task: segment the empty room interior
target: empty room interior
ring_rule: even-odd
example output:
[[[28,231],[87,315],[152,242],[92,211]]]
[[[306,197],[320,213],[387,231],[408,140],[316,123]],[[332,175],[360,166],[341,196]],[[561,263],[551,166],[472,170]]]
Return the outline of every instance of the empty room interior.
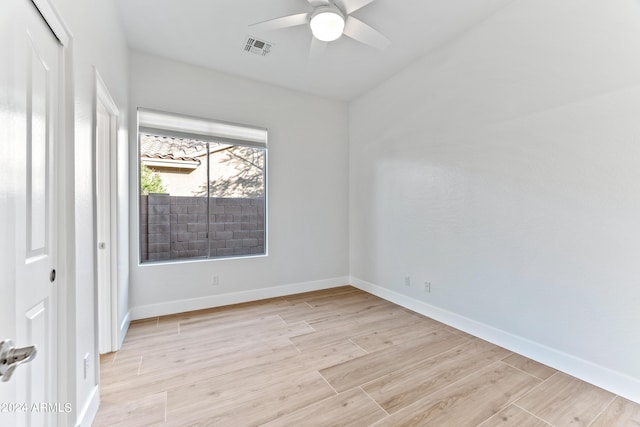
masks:
[[[626,427],[640,424],[640,0],[190,0],[2,0],[0,30],[4,40],[0,103],[3,125],[0,155],[3,293],[0,312],[0,425],[95,426],[539,426]],[[30,279],[42,284],[42,293],[23,286]]]

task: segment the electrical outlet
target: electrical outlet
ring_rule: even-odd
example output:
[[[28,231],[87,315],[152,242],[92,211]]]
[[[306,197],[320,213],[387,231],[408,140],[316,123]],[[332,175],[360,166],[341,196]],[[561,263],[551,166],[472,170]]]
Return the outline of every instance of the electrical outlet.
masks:
[[[410,287],[411,283],[411,279],[409,275],[408,275],[406,276],[405,277],[405,286]]]
[[[217,276],[213,276],[212,283],[213,286],[218,286],[219,284],[219,276],[215,275]]]
[[[425,287],[425,293],[430,293],[431,291],[431,282],[427,281],[427,283],[426,281],[424,285]]]

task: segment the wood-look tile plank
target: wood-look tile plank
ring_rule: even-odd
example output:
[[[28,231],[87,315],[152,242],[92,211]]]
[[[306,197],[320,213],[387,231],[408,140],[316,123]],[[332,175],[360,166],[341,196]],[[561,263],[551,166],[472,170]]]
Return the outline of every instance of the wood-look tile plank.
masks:
[[[113,403],[108,399],[102,398],[100,408],[102,416],[96,418],[93,427],[109,427],[120,424],[129,427],[141,427],[161,424],[165,422],[167,396],[165,391],[160,393],[151,394],[132,399],[123,404],[119,403]]]
[[[123,401],[152,389],[161,390],[183,386],[185,393],[192,401],[194,395],[205,394],[214,391],[205,387],[196,393],[194,387],[194,383],[206,382],[210,384],[210,378],[215,378],[226,387],[242,389],[243,386],[256,378],[260,378],[263,383],[271,381],[288,372],[314,371],[346,361],[367,354],[349,340],[301,353],[291,345],[277,348],[273,346],[260,348],[243,347],[236,352],[232,351],[207,360],[203,359],[197,362],[173,366],[169,369],[157,369],[148,371],[136,376],[127,371],[104,382],[103,394],[112,395]],[[214,354],[212,350],[204,354]],[[135,369],[139,366],[136,360]]]
[[[290,426],[320,427],[363,426],[372,424],[387,416],[385,412],[359,388],[355,388],[306,407],[287,415],[278,418],[266,424],[265,427]]]
[[[309,319],[313,319],[320,316],[324,314],[322,310],[312,307],[303,301],[299,302],[290,302],[288,306],[280,310],[278,314],[285,322],[290,323],[305,321]]]
[[[525,357],[518,354],[513,354],[502,361],[508,364],[522,370],[543,380],[547,379],[557,372],[556,370],[545,365]]]
[[[315,332],[315,329],[303,321],[288,323],[287,328],[282,331],[282,336],[285,336],[289,338],[298,337],[296,336],[304,335]]]
[[[597,387],[560,372],[558,372],[544,382],[537,388],[526,396],[516,402],[516,405],[532,413],[538,417],[555,426],[559,427],[572,426],[588,426],[602,410],[606,408],[615,396],[613,394]]]
[[[230,321],[216,317],[200,319],[193,319],[188,321],[180,322],[180,334],[184,335],[192,332],[199,335],[205,330],[210,334],[223,335],[221,334],[233,335],[239,331],[246,333],[252,333],[262,327],[283,327],[287,325],[282,318],[276,314],[271,314],[266,316],[246,316]]]
[[[640,404],[632,402],[621,397],[617,396],[608,408],[599,416],[595,420],[591,427],[610,427],[614,426],[619,427],[640,427]]]
[[[142,356],[127,358],[120,360],[114,360],[113,362],[105,364],[101,364],[100,369],[101,380],[101,385],[103,389],[112,384],[119,382],[123,382],[127,383],[131,380],[133,376],[137,376],[141,362]]]
[[[258,426],[275,419],[288,412],[292,412],[336,394],[317,372],[312,372],[301,375],[284,375],[278,383],[262,386],[258,381],[243,393],[221,400],[217,395],[209,396],[201,396],[200,400],[187,405],[175,405],[172,401],[172,390],[169,391],[167,417],[170,422],[196,419],[201,419],[205,425],[236,426]]]
[[[364,319],[366,320],[368,316],[361,313],[395,310],[399,311],[387,302],[378,298],[365,300],[360,298],[349,304],[339,304],[335,303],[317,306],[313,305],[310,307],[314,309],[314,316],[303,319],[311,325],[318,328],[332,328],[338,325],[340,322],[347,323]]]
[[[201,320],[216,319],[230,323],[235,320],[274,315],[288,308],[291,304],[282,298],[271,298],[257,301],[242,303],[226,306],[222,306],[165,316],[159,318],[159,325],[167,324],[171,325]]]
[[[354,313],[364,310],[371,310],[385,304],[380,300],[363,300],[359,298],[349,305],[330,304],[320,305],[311,305],[306,302],[301,302],[291,303],[292,306],[278,312],[286,322],[305,321],[311,324],[323,324],[332,321],[341,321],[350,322],[356,318]],[[327,323],[328,327],[333,327],[333,324]]]
[[[327,324],[321,325],[311,322],[310,326],[317,330],[312,333],[298,336],[291,339],[296,346],[301,349],[314,348],[332,343],[338,341],[367,334],[376,331],[380,332],[390,329],[401,327],[408,327],[419,322],[409,318],[400,311],[394,310],[385,310],[380,312],[370,313],[366,321],[363,319],[350,319],[347,321],[329,321],[333,326],[327,328]],[[433,328],[427,328],[423,331],[422,329],[418,330],[418,335],[422,332],[427,332]]]
[[[221,385],[228,389],[246,390],[246,385],[258,381],[263,386],[270,383],[276,383],[280,381],[282,376],[299,373],[312,372],[351,360],[366,354],[363,350],[352,343],[346,341],[310,351],[295,354],[276,360],[272,358],[243,368],[223,373],[214,377],[213,383]],[[193,392],[193,386],[189,383],[188,388]],[[209,385],[204,385],[205,389],[209,391]]]
[[[514,400],[526,393],[538,384],[540,380],[501,362],[495,364],[433,393],[417,401],[413,404],[384,419],[374,426],[391,426],[395,427],[406,426],[436,427],[449,426],[476,426],[500,411]]]
[[[369,323],[384,318],[394,317],[398,319],[404,319],[407,321],[416,317],[409,314],[386,302],[379,302],[373,303],[368,301],[353,306],[348,310],[337,309],[333,310],[326,310],[326,313],[322,316],[307,320],[308,323],[317,330],[331,329],[355,322],[361,324]]]
[[[363,356],[367,354],[363,349],[349,341],[340,341],[342,342],[333,343],[326,346],[316,348],[308,350],[301,351],[299,355],[293,357],[291,362],[286,361],[285,363],[296,363],[308,369],[320,370],[352,360]]]
[[[305,302],[312,307],[317,308],[328,307],[332,309],[335,309],[339,307],[343,307],[347,308],[355,304],[359,304],[371,302],[382,303],[388,302],[378,297],[365,293],[356,291],[348,293],[314,296],[305,298]]]
[[[321,290],[317,291],[313,291],[289,295],[283,297],[286,301],[293,302],[303,301],[324,296],[337,295],[346,295],[355,293],[360,294],[366,294],[366,293],[354,287],[346,285],[348,286],[344,286]]]
[[[168,384],[170,396],[171,408],[187,408],[193,405],[197,405],[213,396],[218,400],[229,401],[242,397],[248,392],[266,388],[276,384],[281,384],[284,378],[294,378],[310,372],[315,372],[319,369],[337,364],[365,354],[363,350],[349,342],[345,342],[304,353],[298,353],[289,357],[277,360],[270,358],[260,363],[206,378],[204,378],[196,384],[186,384],[173,386]]]
[[[208,319],[180,324],[180,331],[178,339],[188,341],[193,341],[197,339],[216,339],[220,340],[229,338],[234,339],[246,339],[250,337],[256,337],[265,336],[274,331],[284,330],[290,327],[279,315],[270,315],[262,317],[253,317],[242,320],[238,320],[231,322],[222,321],[218,319]]]
[[[464,343],[467,339],[450,333],[439,331],[432,331],[415,340],[411,345],[404,345],[393,347],[373,353],[321,370],[320,372],[333,388],[341,392],[368,382],[400,369],[436,355]]]
[[[292,344],[279,346],[254,348],[247,347],[237,352],[228,351],[222,356],[213,357],[208,360],[202,360],[198,363],[176,366],[171,369],[160,369],[138,375],[134,374],[128,378],[123,378],[117,382],[107,384],[101,388],[101,393],[105,395],[109,394],[122,401],[153,391],[166,390],[171,387],[194,384],[209,377],[271,363],[300,354]]]
[[[338,342],[350,339],[359,325],[353,322],[331,330],[314,331],[307,334],[302,334],[295,337],[291,337],[291,341],[298,349],[302,350],[312,349],[328,345],[332,343]]]
[[[431,358],[412,364],[404,365],[402,369],[391,373],[369,383],[362,387],[375,401],[389,413],[394,413],[410,405],[425,396],[496,362],[510,353],[502,348],[481,340],[473,340]]]
[[[262,375],[257,374],[258,370],[252,369],[246,371],[223,374],[218,376],[209,377],[195,384],[189,384],[174,386],[168,385],[168,411],[174,414],[185,413],[200,410],[203,405],[207,411],[215,407],[218,412],[230,405],[254,397],[259,396],[266,390],[283,390],[288,386],[293,387],[296,382],[316,381],[318,377],[317,372],[303,370],[294,366],[280,365],[280,369],[271,369]],[[296,390],[291,389],[292,394]],[[336,395],[334,391],[331,395]]]
[[[269,316],[265,318],[242,322],[234,327],[221,327],[216,324],[212,325],[207,323],[186,330],[177,335],[172,335],[170,339],[163,339],[157,338],[153,341],[145,341],[143,345],[129,345],[118,353],[118,359],[124,356],[144,356],[152,359],[165,358],[167,354],[180,353],[178,358],[202,358],[204,353],[203,349],[211,348],[217,352],[236,348],[241,345],[250,346],[254,343],[260,344],[265,341],[269,341],[281,337],[288,338],[291,334],[296,335],[302,331],[292,329],[291,325],[287,324],[278,316]],[[303,328],[307,332],[313,332],[312,328],[307,325]]]
[[[109,352],[111,353],[101,354],[100,357],[100,364],[108,364],[113,362],[115,358],[116,354],[116,352]]]
[[[373,331],[360,333],[352,337],[351,340],[368,352],[373,352],[397,345],[410,342],[424,335],[425,332],[433,331],[441,328],[442,324],[431,319],[425,318],[411,323],[410,325],[406,324],[397,327],[389,328],[377,328]],[[358,331],[351,331],[351,336]]]
[[[178,373],[184,365],[206,366],[210,367],[214,364],[228,363],[229,359],[236,359],[241,351],[259,351],[268,354],[274,350],[292,346],[287,337],[274,337],[270,340],[257,339],[250,341],[223,340],[203,343],[199,344],[195,343],[187,344],[183,342],[176,342],[176,348],[156,353],[147,353],[142,355],[142,363],[140,369],[141,374],[149,373],[158,370],[171,370]]]
[[[470,334],[455,328],[451,327],[452,326],[443,325],[442,329],[448,331],[457,335],[459,335],[469,339],[474,339],[477,338]]]
[[[158,337],[164,337],[171,335],[178,334],[179,332],[178,324],[160,324],[158,318],[152,318],[150,319],[138,320],[131,323],[124,341],[126,343],[136,342],[142,345],[145,341],[152,340]]]
[[[130,330],[136,329],[141,330],[153,330],[157,328],[159,321],[159,316],[154,316],[156,317],[151,317],[143,319],[132,320],[130,323]]]
[[[551,425],[528,413],[520,408],[513,405],[511,405],[506,408],[477,427],[552,427]]]

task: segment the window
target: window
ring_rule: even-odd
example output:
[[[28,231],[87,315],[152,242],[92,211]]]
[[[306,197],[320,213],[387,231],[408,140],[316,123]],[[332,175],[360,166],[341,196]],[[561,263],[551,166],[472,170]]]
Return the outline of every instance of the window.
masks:
[[[140,219],[140,258],[142,263],[177,260],[234,257],[266,254],[266,175],[267,133],[265,129],[143,109],[138,109]]]

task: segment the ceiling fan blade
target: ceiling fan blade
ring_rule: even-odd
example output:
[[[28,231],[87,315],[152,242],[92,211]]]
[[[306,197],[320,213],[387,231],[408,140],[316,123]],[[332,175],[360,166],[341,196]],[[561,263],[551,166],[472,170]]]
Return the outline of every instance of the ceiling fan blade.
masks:
[[[250,27],[257,28],[261,30],[271,30],[278,29],[303,25],[308,23],[309,13],[301,13],[268,20],[250,25]]]
[[[335,3],[339,5],[346,14],[348,15],[358,10],[371,3],[376,0],[335,0]]]
[[[325,6],[329,6],[330,4],[329,0],[308,0],[308,2],[312,7]]]
[[[390,44],[390,40],[379,32],[363,22],[351,16],[349,16],[346,21],[344,30],[344,34],[353,39],[360,42],[381,50],[385,49]]]
[[[312,36],[309,55],[310,59],[316,59],[322,56],[326,50],[327,42],[323,42]]]

